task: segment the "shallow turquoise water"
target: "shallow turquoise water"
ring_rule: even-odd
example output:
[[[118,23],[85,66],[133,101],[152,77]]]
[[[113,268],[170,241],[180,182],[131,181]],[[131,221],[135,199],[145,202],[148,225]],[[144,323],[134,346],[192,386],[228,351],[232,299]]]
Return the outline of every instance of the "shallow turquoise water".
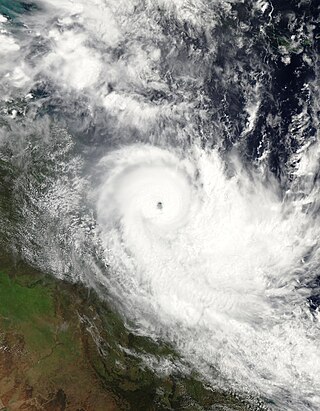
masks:
[[[17,18],[19,14],[31,11],[37,8],[37,7],[33,2],[16,0],[0,0],[0,13],[12,19],[16,19]]]

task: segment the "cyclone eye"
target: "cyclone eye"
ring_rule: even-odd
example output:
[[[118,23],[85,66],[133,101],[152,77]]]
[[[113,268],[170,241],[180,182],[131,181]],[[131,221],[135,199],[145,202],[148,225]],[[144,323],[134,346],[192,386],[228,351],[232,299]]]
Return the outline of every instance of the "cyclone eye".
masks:
[[[157,204],[157,208],[160,210],[164,209],[163,208],[163,203],[159,201]]]

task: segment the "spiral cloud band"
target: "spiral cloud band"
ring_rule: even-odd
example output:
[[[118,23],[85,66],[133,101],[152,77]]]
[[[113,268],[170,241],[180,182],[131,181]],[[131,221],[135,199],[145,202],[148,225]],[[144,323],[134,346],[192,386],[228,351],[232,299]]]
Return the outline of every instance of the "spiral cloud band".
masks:
[[[283,2],[222,0],[217,1],[185,0],[38,0],[31,1],[0,2],[1,78],[0,109],[0,166],[6,169],[4,181],[13,203],[0,206],[0,222],[11,249],[31,265],[56,276],[94,288],[122,314],[131,331],[172,344],[184,364],[197,371],[211,387],[262,398],[273,411],[318,411],[320,407],[320,348],[319,311],[320,307],[319,140],[319,122],[318,11],[315,1]],[[173,359],[172,368],[182,365]]]
[[[307,373],[309,379],[315,378],[314,369],[307,366],[311,358],[316,359],[316,342],[299,331],[294,334],[295,343],[289,344],[293,331],[304,326],[297,313],[288,318],[287,311],[294,308],[294,303],[303,304],[303,296],[299,291],[291,292],[297,280],[296,273],[315,235],[299,202],[291,201],[290,206],[278,196],[276,183],[264,183],[242,171],[235,158],[228,173],[216,151],[209,153],[196,147],[184,154],[147,145],[126,146],[110,153],[101,162],[102,182],[98,191],[97,212],[106,261],[115,273],[114,281],[122,300],[127,301],[128,309],[133,306],[136,317],[150,330],[159,332],[171,330],[173,341],[183,341],[183,350],[216,366],[228,380],[234,380],[234,371],[244,387],[256,387],[263,393],[269,389],[262,375],[268,372],[277,382],[279,390],[288,383],[294,372]],[[275,344],[279,345],[282,371],[274,368],[271,361]],[[188,342],[175,334],[180,327],[191,334]],[[155,313],[147,325],[145,313]],[[303,347],[310,347],[307,356]]]

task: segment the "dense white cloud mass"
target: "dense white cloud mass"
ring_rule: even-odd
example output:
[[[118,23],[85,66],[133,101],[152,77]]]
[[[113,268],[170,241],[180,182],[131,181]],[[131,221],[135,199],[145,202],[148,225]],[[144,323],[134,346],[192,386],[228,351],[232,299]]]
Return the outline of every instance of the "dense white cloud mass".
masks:
[[[309,317],[304,294],[298,290],[299,277],[305,268],[302,260],[308,251],[318,243],[319,230],[301,209],[304,201],[280,198],[275,181],[262,184],[258,176],[250,176],[233,160],[233,175],[228,178],[220,156],[215,151],[208,153],[196,147],[183,155],[148,146],[130,146],[110,154],[102,160],[101,166],[105,171],[104,179],[98,192],[98,220],[106,261],[115,271],[115,281],[121,281],[120,296],[128,307],[135,306],[138,320],[146,321],[139,318],[139,310],[159,319],[156,327],[151,319],[148,327],[156,333],[163,329],[179,341],[188,355],[195,360],[200,369],[206,363],[215,365],[223,376],[242,388],[248,387],[267,394],[270,389],[281,403],[282,389],[291,385],[299,398],[301,391],[317,402],[314,391],[318,386],[317,377],[319,369],[319,342],[316,338],[318,325],[310,323],[305,327],[305,316]],[[181,326],[184,331],[181,336],[178,331]]]
[[[309,295],[318,295],[319,275],[319,136],[317,76],[311,76],[301,86],[296,110],[289,114],[284,111],[292,96],[286,97],[285,105],[277,112],[277,88],[269,85],[275,76],[270,67],[275,55],[266,62],[268,46],[260,53],[254,49],[254,42],[270,41],[270,24],[274,10],[270,2],[260,1],[237,13],[233,7],[243,3],[235,1],[205,2],[201,0],[40,0],[37,9],[16,21],[0,14],[0,44],[1,114],[9,128],[1,131],[0,142],[7,148],[0,153],[0,161],[11,161],[21,172],[14,189],[23,222],[17,231],[15,246],[27,260],[59,277],[84,282],[110,297],[141,334],[168,340],[211,385],[266,399],[273,410],[314,411],[320,408],[320,365],[319,308],[310,309]],[[304,31],[297,27],[293,54],[312,66],[313,60],[296,44],[315,28],[308,23]],[[251,26],[240,14],[247,12],[256,24]],[[280,57],[287,62],[287,48]],[[272,169],[272,155],[279,161]],[[260,33],[255,41],[251,33]]]

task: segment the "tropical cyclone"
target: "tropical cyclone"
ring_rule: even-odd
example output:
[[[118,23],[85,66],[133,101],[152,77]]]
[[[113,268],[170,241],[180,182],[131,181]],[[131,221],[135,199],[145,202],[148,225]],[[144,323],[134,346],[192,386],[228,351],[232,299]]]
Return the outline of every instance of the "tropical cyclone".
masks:
[[[243,170],[236,159],[229,158],[229,171],[216,151],[205,151],[196,146],[184,153],[173,148],[169,150],[141,144],[124,147],[109,153],[101,162],[102,181],[97,193],[97,207],[98,223],[106,262],[113,272],[114,289],[127,306],[127,312],[151,332],[169,335],[187,355],[198,358],[194,363],[204,370],[204,363],[212,364],[233,384],[267,393],[270,388],[266,382],[264,375],[272,376],[274,396],[278,396],[282,388],[291,386],[289,381],[297,371],[317,385],[314,370],[307,365],[312,357],[316,365],[318,342],[302,331],[304,313],[287,314],[298,305],[303,305],[304,295],[297,290],[292,292],[298,270],[303,271],[301,260],[316,237],[316,233],[299,201],[287,200],[279,195],[279,188],[273,179],[267,182],[257,175],[249,174]],[[275,345],[279,348],[278,359],[281,368],[275,367],[272,361]],[[309,390],[308,384],[304,387],[300,383],[300,390]],[[291,344],[293,329],[295,342]]]
[[[315,2],[219,1],[183,0],[175,1],[105,0],[45,0],[36,2],[32,11],[25,2],[1,2],[0,23],[2,47],[0,114],[1,169],[5,169],[3,204],[1,227],[12,250],[32,265],[59,278],[83,283],[99,290],[101,297],[111,297],[135,331],[162,341],[171,341],[194,369],[198,369],[211,385],[264,397],[272,409],[302,411],[319,410],[319,264],[319,131],[318,10]],[[10,194],[13,203],[6,205]]]

